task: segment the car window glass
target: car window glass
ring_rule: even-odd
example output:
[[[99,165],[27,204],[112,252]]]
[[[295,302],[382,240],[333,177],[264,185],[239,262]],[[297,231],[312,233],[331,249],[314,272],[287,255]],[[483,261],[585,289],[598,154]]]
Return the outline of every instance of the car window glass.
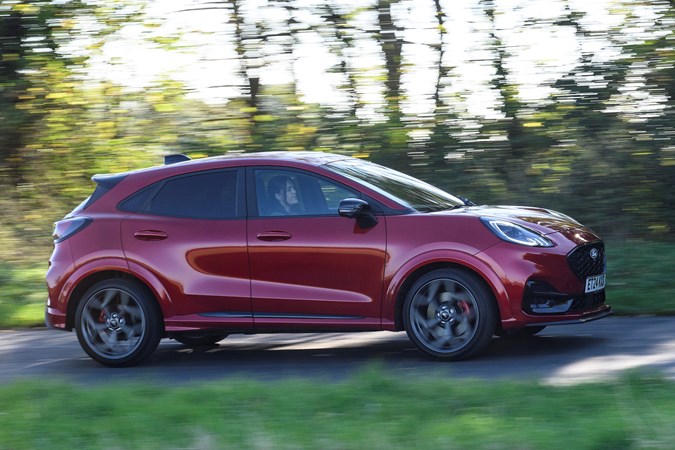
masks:
[[[389,168],[361,160],[345,160],[328,164],[324,167],[361,183],[393,199],[402,204],[423,212],[430,212],[451,209],[465,204],[462,200],[436,187],[417,179]]]
[[[338,208],[340,201],[346,198],[359,197],[358,193],[324,178],[295,171],[264,169],[255,171],[256,197],[259,215],[264,217],[269,216],[287,216],[300,215],[305,216],[338,215]]]
[[[166,216],[202,219],[225,219],[237,217],[236,203],[237,195],[237,171],[209,171],[205,172],[176,177],[156,184],[142,191],[122,203],[121,209]],[[156,194],[148,202],[148,197],[156,193]]]

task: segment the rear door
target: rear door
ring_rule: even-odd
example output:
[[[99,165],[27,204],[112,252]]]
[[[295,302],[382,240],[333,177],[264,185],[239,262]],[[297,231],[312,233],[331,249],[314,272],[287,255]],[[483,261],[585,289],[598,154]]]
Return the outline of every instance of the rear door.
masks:
[[[218,321],[229,327],[251,328],[252,312],[250,297],[250,279],[246,239],[245,205],[243,191],[244,183],[243,169],[217,169],[185,174],[155,183],[121,203],[121,209],[135,212],[123,221],[121,229],[124,251],[132,270],[152,272],[162,283],[169,295],[172,317],[167,318],[167,326],[189,327],[210,321]]]

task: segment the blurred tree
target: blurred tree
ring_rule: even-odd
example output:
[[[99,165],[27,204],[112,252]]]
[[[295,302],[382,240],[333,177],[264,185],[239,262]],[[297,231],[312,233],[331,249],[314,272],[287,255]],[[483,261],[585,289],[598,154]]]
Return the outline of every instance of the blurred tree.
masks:
[[[632,97],[624,100],[637,104],[632,111],[626,112],[627,119],[632,125],[632,140],[635,144],[631,150],[630,166],[625,167],[627,176],[633,180],[633,188],[639,198],[632,198],[630,204],[630,212],[640,218],[640,226],[646,225],[652,234],[667,235],[675,229],[675,212],[672,207],[675,202],[675,49],[672,44],[675,37],[675,0],[650,2],[638,2],[638,6],[657,8],[657,16],[649,28],[655,37],[642,43],[628,43],[625,51],[630,52],[625,63],[630,65],[629,77],[631,82],[643,85],[639,93],[634,89]]]
[[[397,4],[399,0],[378,0],[376,6],[378,30],[376,37],[384,55],[385,69],[386,76],[384,81],[385,89],[385,101],[386,127],[382,128],[379,137],[382,143],[381,148],[371,156],[376,161],[392,167],[402,168],[402,165],[406,166],[407,132],[402,122],[401,99],[401,79],[403,39],[401,35],[403,30],[396,24],[392,16],[392,8]]]
[[[392,125],[400,125],[401,77],[401,68],[403,40],[401,34],[403,30],[396,25],[392,17],[392,8],[399,0],[378,0],[377,7],[377,15],[379,30],[378,39],[384,55],[386,72],[386,77],[385,84],[386,88],[385,95],[387,105],[389,121]]]
[[[5,213],[0,219],[0,239],[6,252],[20,259],[23,248],[33,248],[44,257],[51,223],[92,192],[90,177],[95,172],[116,172],[159,163],[164,152],[187,152],[194,156],[261,150],[321,150],[368,157],[479,201],[535,204],[567,211],[606,234],[670,237],[675,221],[675,214],[669,206],[675,201],[675,12],[674,0],[624,0],[607,17],[623,17],[623,22],[589,20],[590,9],[575,1],[551,0],[562,12],[531,18],[519,16],[527,4],[517,6],[494,0],[477,0],[461,5],[441,0],[366,0],[362,2],[270,0],[263,6],[251,0],[200,0],[176,6],[175,14],[203,11],[226,15],[222,33],[213,32],[211,37],[234,51],[212,57],[235,60],[222,82],[233,94],[219,102],[204,102],[190,83],[167,72],[136,90],[94,73],[123,70],[122,64],[105,58],[107,44],[120,40],[131,30],[147,37],[148,44],[172,52],[181,52],[190,32],[172,30],[166,37],[150,32],[173,20],[146,16],[147,0],[0,1],[0,205]],[[544,28],[552,33],[562,31],[578,48],[576,60],[558,72],[561,76],[534,86],[551,94],[535,102],[523,99],[525,82],[517,66],[522,44],[514,44],[514,35]],[[453,20],[462,20],[462,8],[471,9],[471,34],[476,52],[465,57],[489,74],[480,80],[460,80],[455,69],[466,62],[458,52]],[[329,94],[316,101],[302,85],[307,63],[302,53],[311,44],[326,50],[331,58],[321,83]],[[491,113],[471,113],[458,84],[495,98]],[[429,83],[415,95],[413,72]],[[268,75],[288,71],[282,83]],[[417,50],[423,51],[428,61],[415,60]],[[406,20],[414,12],[416,22]]]
[[[45,104],[53,97],[53,86],[63,82],[67,62],[58,58],[56,53],[58,37],[54,33],[54,28],[63,25],[80,6],[79,1],[60,8],[48,2],[29,2],[1,1],[0,6],[0,117],[0,188],[3,192],[2,203],[4,213],[0,219],[0,229],[6,243],[5,250],[8,255],[18,255],[22,246],[16,236],[31,231],[35,228],[26,223],[26,215],[31,213],[26,203],[34,204],[32,196],[25,194],[31,189],[30,180],[33,176],[31,161],[37,157],[37,149],[33,147],[36,133],[45,117],[50,114]]]
[[[115,160],[113,147],[106,142],[101,153],[96,153],[95,142],[103,137],[115,137],[117,129],[111,110],[100,111],[99,105],[108,103],[105,92],[85,89],[82,79],[86,57],[78,54],[65,55],[60,51],[76,34],[81,38],[90,33],[95,45],[96,39],[104,39],[111,29],[137,15],[138,11],[127,6],[116,7],[76,1],[59,4],[47,1],[15,2],[3,1],[0,6],[0,42],[2,53],[0,64],[0,114],[9,119],[0,121],[0,156],[0,182],[3,193],[3,210],[12,212],[0,218],[6,256],[24,257],[32,251],[46,251],[44,246],[26,245],[34,240],[42,242],[49,233],[52,221],[84,198],[91,166],[110,164]],[[96,20],[100,27],[90,31],[76,30],[78,21]]]

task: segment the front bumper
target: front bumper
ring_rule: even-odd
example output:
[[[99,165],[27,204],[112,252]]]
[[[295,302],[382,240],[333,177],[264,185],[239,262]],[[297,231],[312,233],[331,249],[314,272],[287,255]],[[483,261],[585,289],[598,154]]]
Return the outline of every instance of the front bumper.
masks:
[[[595,292],[578,294],[567,294],[556,291],[550,284],[543,282],[530,280],[526,284],[522,304],[522,308],[524,312],[531,315],[552,314],[581,313],[585,311],[594,310],[605,304],[606,297],[604,289]]]
[[[589,322],[607,317],[613,313],[609,305],[603,305],[595,310],[584,313],[575,317],[562,320],[543,321],[539,321],[535,323],[530,323],[525,326],[541,326],[558,325],[577,324]]]
[[[502,296],[496,295],[500,308],[502,328],[506,329],[530,326],[543,326],[551,324],[576,323],[596,320],[611,314],[611,309],[606,303],[605,289],[586,294],[586,281],[589,276],[594,276],[606,272],[604,261],[604,247],[599,239],[590,244],[579,244],[559,234],[547,235],[556,242],[556,246],[551,248],[520,248],[506,243],[496,245],[480,253],[480,257],[490,266],[498,268],[497,272],[501,278],[506,294]],[[594,265],[588,262],[593,259],[590,252],[596,248]]]

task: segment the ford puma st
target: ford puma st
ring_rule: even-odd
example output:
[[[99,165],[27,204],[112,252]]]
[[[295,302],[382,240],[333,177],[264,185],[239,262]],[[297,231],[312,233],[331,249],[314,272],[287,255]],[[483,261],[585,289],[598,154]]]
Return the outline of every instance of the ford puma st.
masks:
[[[173,154],[163,166],[119,174],[94,176],[95,192],[54,226],[54,247],[47,276],[49,294],[45,321],[53,328],[76,331],[81,346],[94,360],[109,366],[128,366],[149,357],[163,337],[173,338],[189,346],[212,345],[233,333],[318,332],[386,330],[404,330],[421,351],[439,359],[456,360],[476,355],[488,345],[493,336],[533,335],[549,324],[577,323],[606,317],[611,311],[605,300],[606,265],[603,241],[595,233],[564,214],[540,208],[476,205],[409,176],[360,159],[316,152],[279,152],[192,159]]]

